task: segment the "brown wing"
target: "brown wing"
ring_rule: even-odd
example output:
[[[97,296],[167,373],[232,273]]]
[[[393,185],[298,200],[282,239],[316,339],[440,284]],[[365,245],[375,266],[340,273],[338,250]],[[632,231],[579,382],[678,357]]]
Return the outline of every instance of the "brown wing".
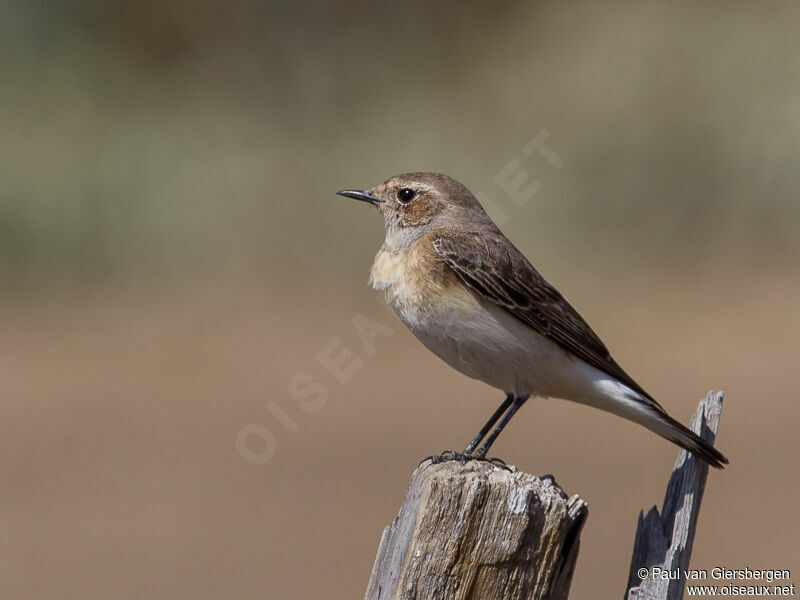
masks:
[[[554,287],[549,284],[516,247],[499,232],[491,233],[445,231],[433,236],[433,246],[446,262],[472,290],[504,309],[539,333],[549,338],[571,353],[603,372],[617,379],[661,408],[650,395],[644,390],[614,361],[605,345],[579,314]]]

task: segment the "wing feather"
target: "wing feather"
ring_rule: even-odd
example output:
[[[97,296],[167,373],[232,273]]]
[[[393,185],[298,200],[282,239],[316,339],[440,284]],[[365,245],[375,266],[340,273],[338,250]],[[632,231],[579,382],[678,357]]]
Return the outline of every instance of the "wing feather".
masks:
[[[579,314],[554,287],[549,284],[516,247],[499,232],[488,233],[466,232],[449,230],[438,233],[433,240],[434,249],[457,274],[466,285],[479,295],[501,307],[539,333],[547,337],[569,352],[601,371],[617,379],[650,401],[660,409],[660,405],[617,364],[602,341]]]

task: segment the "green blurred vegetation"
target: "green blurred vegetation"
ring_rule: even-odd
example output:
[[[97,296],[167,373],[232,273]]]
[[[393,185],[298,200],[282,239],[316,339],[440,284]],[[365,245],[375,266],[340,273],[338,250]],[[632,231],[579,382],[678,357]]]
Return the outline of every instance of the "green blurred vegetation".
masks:
[[[503,227],[524,249],[557,256],[565,251],[671,262],[717,257],[761,263],[796,259],[800,238],[800,169],[800,63],[797,59],[797,4],[719,3],[430,3],[276,3],[169,0],[157,3],[66,0],[52,4],[11,0],[0,5],[0,270],[9,290],[34,283],[138,280],[144,277],[206,277],[215,273],[364,271],[381,233],[375,217],[331,195],[338,188],[372,185],[396,172],[425,169],[447,172],[494,199],[511,217]],[[543,187],[528,207],[516,208],[491,179],[510,159],[517,159]],[[560,171],[520,153],[521,146],[543,128],[550,131],[549,142],[565,163]]]

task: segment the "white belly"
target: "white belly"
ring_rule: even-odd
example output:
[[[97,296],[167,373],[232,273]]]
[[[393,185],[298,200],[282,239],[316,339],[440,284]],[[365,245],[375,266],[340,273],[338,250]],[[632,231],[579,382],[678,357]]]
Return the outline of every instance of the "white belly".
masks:
[[[554,342],[534,331],[501,308],[488,303],[481,303],[476,309],[468,312],[461,310],[438,310],[422,313],[397,312],[400,317],[414,334],[426,347],[456,370],[515,396],[534,396],[566,399],[602,409],[645,424],[652,420],[652,414],[645,409],[638,394],[614,378],[567,352]]]
[[[427,348],[456,370],[506,392],[521,396],[534,395],[572,400],[622,414],[630,411],[631,395],[638,395],[618,381],[567,352],[560,346],[523,323],[501,308],[480,298],[461,285],[439,285],[419,276],[419,270],[408,266],[401,256],[388,252],[380,252],[373,266],[370,279],[373,288],[385,291],[387,301],[410,330]]]
[[[393,302],[389,300],[400,318],[426,347],[456,370],[506,392],[521,395],[531,395],[565,397],[573,396],[576,361],[559,346],[522,323],[502,309],[488,303],[447,298],[423,309],[418,309]]]

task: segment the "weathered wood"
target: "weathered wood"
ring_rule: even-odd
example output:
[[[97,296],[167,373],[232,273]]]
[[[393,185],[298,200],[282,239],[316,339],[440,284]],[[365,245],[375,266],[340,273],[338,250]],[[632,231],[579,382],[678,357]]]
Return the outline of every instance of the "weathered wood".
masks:
[[[477,461],[463,463],[452,461],[436,464],[426,460],[415,471],[399,514],[384,531],[365,596],[366,600],[434,599],[467,600],[566,599],[579,549],[579,536],[587,514],[587,504],[576,495],[569,499],[550,476],[543,478]]]
[[[688,569],[699,511],[709,467],[705,462],[682,450],[679,454],[667,487],[661,516],[655,506],[645,516],[640,512],[625,597],[628,600],[679,600],[683,595],[685,581],[682,575],[677,579],[654,578],[655,569],[681,573]],[[713,445],[718,427],[723,398],[722,392],[710,393],[701,402],[688,427]]]

